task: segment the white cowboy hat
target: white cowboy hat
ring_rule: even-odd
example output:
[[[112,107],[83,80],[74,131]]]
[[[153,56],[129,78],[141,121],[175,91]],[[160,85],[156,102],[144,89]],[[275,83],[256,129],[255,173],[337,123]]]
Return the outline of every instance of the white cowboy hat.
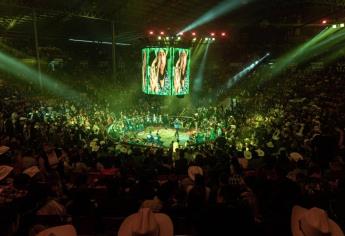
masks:
[[[273,145],[272,141],[268,141],[270,142],[266,143],[266,146],[269,148],[274,148],[274,143]]]
[[[159,213],[153,213],[150,208],[141,208],[138,212],[127,217],[122,223],[120,227],[118,232],[118,236],[131,236],[136,235],[157,236],[173,236],[173,224],[169,216],[165,214]]]
[[[252,154],[249,150],[245,150],[247,151],[244,151],[244,155],[245,159],[249,160],[252,159]]]
[[[276,141],[280,139],[280,131],[278,130],[276,130],[272,136],[272,139]]]
[[[291,228],[293,236],[345,236],[341,229],[333,220],[329,219],[327,213],[323,210],[319,208],[314,207],[310,209],[308,209],[295,205],[292,210],[291,221]]]
[[[194,181],[195,180],[195,176],[196,174],[203,175],[203,171],[201,167],[197,166],[190,166],[188,169],[188,175],[190,178],[191,179]]]
[[[77,236],[77,233],[75,227],[71,225],[61,225],[63,226],[58,226],[49,228],[44,230],[37,234],[37,236],[73,236]]]
[[[10,173],[13,169],[13,167],[5,165],[1,165],[0,168],[0,181],[6,178]]]
[[[258,157],[262,157],[266,155],[265,154],[263,150],[262,149],[258,149],[254,151],[257,153]]]

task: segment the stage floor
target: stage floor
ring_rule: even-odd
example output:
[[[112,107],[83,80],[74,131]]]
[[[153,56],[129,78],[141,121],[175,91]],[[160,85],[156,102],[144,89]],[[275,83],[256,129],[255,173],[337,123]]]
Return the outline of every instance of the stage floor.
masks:
[[[148,136],[150,131],[151,131],[153,136],[155,136],[157,132],[157,130],[161,138],[161,142],[162,142],[164,147],[169,147],[172,142],[176,140],[175,135],[175,129],[170,128],[152,127],[148,127],[143,131],[138,133],[137,136],[139,138],[145,140],[147,139],[147,134]],[[189,139],[189,136],[195,131],[191,130],[187,131],[180,130],[179,133],[179,141],[180,145],[184,145]]]

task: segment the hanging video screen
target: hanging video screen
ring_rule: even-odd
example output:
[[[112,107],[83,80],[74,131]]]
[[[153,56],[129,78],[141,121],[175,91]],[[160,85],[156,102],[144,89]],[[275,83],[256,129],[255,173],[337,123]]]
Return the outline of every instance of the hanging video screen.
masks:
[[[142,91],[147,94],[160,95],[181,95],[189,93],[190,67],[190,49],[174,48],[144,48],[142,51]]]
[[[158,95],[171,95],[171,62],[170,48],[146,48],[142,50],[142,88],[144,93]]]
[[[188,94],[189,92],[190,66],[190,49],[178,48],[172,48],[173,58],[174,61],[173,66],[172,84],[173,83],[172,95],[181,95]]]

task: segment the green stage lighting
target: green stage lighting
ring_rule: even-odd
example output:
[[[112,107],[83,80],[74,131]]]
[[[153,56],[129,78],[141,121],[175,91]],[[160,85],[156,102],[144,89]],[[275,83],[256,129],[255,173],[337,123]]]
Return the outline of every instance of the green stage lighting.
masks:
[[[42,73],[41,76],[37,70],[32,69],[15,58],[4,53],[0,52],[0,70],[6,71],[19,79],[31,82],[36,85],[42,85],[44,89],[62,97],[69,98],[72,96],[75,97],[79,97],[79,94],[70,88],[56,80],[55,80],[48,76]]]
[[[195,79],[194,82],[193,90],[196,92],[202,91],[201,90],[202,86],[204,78],[205,77],[203,77],[206,65],[209,48],[210,43],[208,42],[207,41],[206,48],[204,51],[204,55],[203,56]]]

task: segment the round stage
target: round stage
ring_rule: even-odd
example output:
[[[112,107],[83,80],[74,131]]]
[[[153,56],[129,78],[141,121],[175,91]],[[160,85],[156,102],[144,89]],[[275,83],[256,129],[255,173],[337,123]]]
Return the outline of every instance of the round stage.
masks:
[[[157,137],[158,132],[160,139],[160,146],[170,147],[171,143],[176,140],[175,133],[175,128],[168,128],[153,126],[147,126],[144,130],[138,131],[123,131],[119,132],[114,129],[110,127],[108,129],[108,133],[111,138],[116,140],[130,143],[134,143],[144,145],[159,145]],[[192,135],[195,134],[195,130],[187,130],[179,129],[179,141],[180,145],[185,145],[187,141],[189,141]],[[150,142],[148,139],[150,132],[153,137]]]

